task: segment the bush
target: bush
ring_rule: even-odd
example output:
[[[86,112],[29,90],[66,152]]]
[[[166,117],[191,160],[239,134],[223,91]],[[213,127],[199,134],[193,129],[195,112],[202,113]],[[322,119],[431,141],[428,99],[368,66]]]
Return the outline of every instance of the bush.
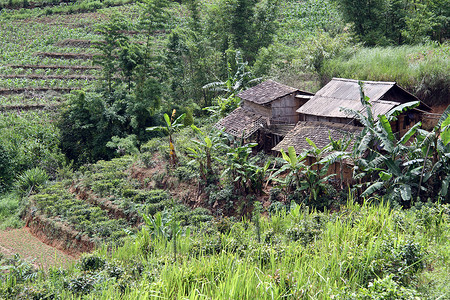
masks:
[[[23,174],[19,175],[17,179],[14,184],[15,189],[20,193],[24,195],[29,194],[33,192],[37,192],[41,186],[45,184],[49,179],[49,177],[45,171],[39,168],[35,168],[25,171]]]
[[[373,299],[396,300],[413,300],[420,299],[418,294],[415,290],[406,288],[397,283],[393,278],[393,275],[387,275],[386,277],[378,279],[368,284],[367,288],[362,288],[355,292],[345,291],[338,295],[337,299],[354,300],[369,300]]]
[[[20,114],[14,113],[6,113],[0,114],[0,190],[8,189],[15,177],[26,170],[38,167],[45,170],[50,177],[54,177],[58,168],[66,161],[59,147],[59,130],[49,121],[53,116],[44,112],[25,112]]]
[[[13,167],[11,164],[11,157],[2,144],[0,144],[0,194],[7,190],[9,187],[12,181],[13,177]]]
[[[98,256],[94,255],[85,255],[80,259],[79,266],[82,271],[95,271],[103,269],[106,263],[106,260]]]

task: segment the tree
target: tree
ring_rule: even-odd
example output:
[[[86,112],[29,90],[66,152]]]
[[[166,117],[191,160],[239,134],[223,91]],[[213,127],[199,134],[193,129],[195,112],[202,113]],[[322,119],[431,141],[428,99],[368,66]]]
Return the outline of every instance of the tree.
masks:
[[[354,31],[360,39],[368,45],[382,44],[386,44],[384,32],[385,24],[385,0],[336,0],[342,10],[345,20],[354,24]]]
[[[63,108],[58,123],[61,133],[61,148],[69,160],[74,160],[76,164],[80,164],[95,161],[101,159],[111,159],[114,155],[114,151],[106,146],[107,142],[114,136],[122,137],[124,134],[124,125],[126,121],[124,114],[124,108],[120,103],[114,102],[110,103],[100,94],[91,93],[87,94],[82,91],[78,91],[72,94],[67,103]]]
[[[260,48],[269,46],[276,31],[278,8],[278,0],[236,0],[230,1],[220,0],[217,4],[211,5],[208,8],[205,32],[209,37],[209,41],[214,41],[214,47],[223,53],[228,49],[237,49],[241,50],[244,58],[252,64],[255,60],[256,55]]]
[[[103,41],[95,42],[94,46],[101,54],[94,56],[93,63],[102,66],[103,77],[106,82],[107,92],[112,95],[113,81],[114,83],[114,76],[119,68],[119,61],[117,58],[122,47],[127,47],[128,43],[128,38],[123,33],[127,26],[123,18],[117,15],[112,15],[111,20],[107,23],[98,27],[96,31],[97,33],[102,35]]]

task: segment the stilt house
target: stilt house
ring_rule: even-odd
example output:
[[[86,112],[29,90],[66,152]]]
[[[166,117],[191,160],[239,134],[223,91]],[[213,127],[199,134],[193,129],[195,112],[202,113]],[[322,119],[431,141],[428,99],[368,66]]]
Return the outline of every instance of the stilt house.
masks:
[[[334,140],[345,138],[352,138],[350,144],[346,151],[351,153],[353,146],[353,139],[362,131],[362,126],[358,121],[341,110],[342,107],[348,108],[365,113],[360,100],[360,88],[357,80],[334,78],[321,89],[307,102],[298,109],[299,121],[293,130],[289,132],[283,140],[271,150],[276,151],[287,150],[289,146],[293,146],[298,154],[312,147],[306,141],[306,137],[314,142],[320,149],[330,142],[329,136]],[[369,99],[374,117],[378,119],[378,115],[383,115],[395,107],[408,102],[420,100],[393,82],[384,82],[364,81],[362,90]],[[398,116],[396,121],[391,124],[393,131],[402,135],[416,123],[422,120],[423,113],[431,109],[422,102],[419,107],[403,113]],[[346,160],[344,170],[344,178],[348,183],[351,179],[351,162]],[[338,165],[336,163],[330,167],[329,172],[337,174]],[[307,163],[313,163],[311,156]]]
[[[363,112],[364,108],[360,101],[360,88],[357,80],[334,78],[321,89],[304,105],[297,109],[300,121],[315,121],[340,123],[361,126],[358,121],[349,116],[341,110],[341,107],[349,108],[358,111]],[[413,101],[419,101],[419,99],[402,88],[395,82],[387,82],[363,81],[363,89],[365,94],[370,100],[374,117],[377,119],[379,115],[383,115],[392,109],[401,104]],[[419,107],[401,114],[395,124],[391,124],[394,132],[398,132],[402,135],[417,122],[422,121],[422,113],[431,109],[422,102]]]
[[[263,137],[262,131],[266,132],[270,128],[279,125],[289,125],[292,129],[299,120],[299,114],[295,111],[309,100],[314,94],[281,84],[272,80],[267,80],[236,95],[242,99],[241,106],[227,116],[216,123],[215,127],[239,138],[249,139],[252,138],[259,142]]]

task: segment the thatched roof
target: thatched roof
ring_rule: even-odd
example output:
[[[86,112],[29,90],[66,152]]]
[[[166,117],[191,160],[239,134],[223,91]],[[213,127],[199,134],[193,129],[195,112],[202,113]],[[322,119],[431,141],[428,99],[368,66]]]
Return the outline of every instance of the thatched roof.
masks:
[[[330,135],[335,140],[341,139],[345,137],[350,136],[352,139],[349,146],[348,151],[353,147],[354,138],[361,133],[362,129],[363,128],[350,125],[330,122],[301,122],[303,121],[297,123],[294,129],[289,132],[281,142],[271,150],[278,151],[282,149],[287,152],[289,146],[293,146],[297,154],[301,153],[305,150],[311,149],[313,147],[305,140],[308,138],[315,143],[317,147],[322,148],[329,144],[330,140]]]
[[[364,108],[360,101],[360,92],[357,80],[337,78],[333,78],[330,82],[321,89],[305,104],[296,111],[301,114],[325,117],[331,117],[346,118],[353,117],[340,110],[341,107],[349,108],[362,112]],[[363,81],[363,88],[365,95],[369,98],[372,105],[372,110],[375,117],[385,114],[394,107],[406,102],[419,100],[418,98],[404,90],[394,82],[385,82]]]
[[[295,88],[276,82],[272,80],[267,80],[261,83],[238,94],[237,96],[244,100],[245,100],[259,104],[266,104],[271,102],[277,99],[293,93],[300,93],[308,95],[313,95],[312,93],[301,91]]]
[[[215,124],[214,127],[220,130],[224,129],[223,130],[227,133],[240,138],[247,138],[264,126],[266,126],[268,122],[268,118],[247,110],[241,107],[239,107],[232,112],[227,116]]]

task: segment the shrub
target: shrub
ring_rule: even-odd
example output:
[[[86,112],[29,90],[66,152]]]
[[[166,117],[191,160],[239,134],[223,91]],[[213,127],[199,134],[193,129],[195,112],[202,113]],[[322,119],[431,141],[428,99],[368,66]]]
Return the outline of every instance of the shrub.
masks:
[[[96,255],[85,255],[80,259],[79,266],[82,271],[95,271],[103,269],[106,263],[106,260]]]
[[[13,178],[13,167],[11,163],[11,157],[2,144],[0,144],[0,194],[6,190],[7,190],[11,183]]]
[[[14,184],[16,190],[20,193],[25,195],[39,190],[39,188],[47,182],[49,178],[46,172],[39,168],[34,168],[24,172],[23,174],[19,175]]]
[[[355,292],[351,292],[345,289],[342,293],[338,295],[337,299],[353,300],[369,300],[373,299],[396,300],[411,300],[420,299],[418,294],[415,290],[403,287],[399,284],[393,279],[393,275],[387,275],[386,277],[378,279],[368,284],[367,288],[362,288]]]

